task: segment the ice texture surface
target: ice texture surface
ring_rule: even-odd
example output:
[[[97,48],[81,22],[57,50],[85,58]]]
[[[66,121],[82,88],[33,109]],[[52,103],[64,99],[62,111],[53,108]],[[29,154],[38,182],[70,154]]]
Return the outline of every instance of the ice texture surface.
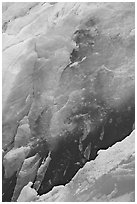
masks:
[[[81,191],[80,196],[69,196],[67,199],[66,190],[70,187],[60,187],[64,193],[58,194],[60,201],[70,199],[78,201],[82,201],[94,200],[98,201],[109,200],[125,201],[134,200],[134,174],[132,171],[132,166],[134,162],[134,157],[129,158],[123,157],[121,151],[126,152],[123,147],[128,141],[128,139],[124,140],[134,130],[135,116],[135,24],[135,4],[132,2],[115,3],[91,2],[51,3],[41,2],[15,3],[6,2],[2,4],[3,9],[2,18],[3,29],[2,38],[3,43],[2,48],[3,53],[2,78],[2,127],[3,169],[3,201],[19,201],[20,192],[25,188],[24,193],[28,187],[30,192],[32,188],[36,198],[38,194],[42,200],[42,196],[51,191],[53,187],[68,184],[73,179],[77,181],[77,176],[91,164],[93,170],[89,172],[89,176],[85,173],[81,177],[82,181],[74,182],[74,186],[80,183],[81,187],[74,187],[77,193]],[[121,150],[118,150],[118,157],[114,163],[107,160],[115,158],[113,154],[109,155],[113,149],[112,145],[121,141]],[[95,171],[101,176],[95,182],[87,184],[87,179],[96,177],[94,167],[99,171]],[[122,161],[119,157],[125,159],[127,163],[118,163],[118,167],[110,173],[108,168],[115,166],[115,162]],[[99,149],[105,150],[97,157]],[[84,192],[89,197],[84,198]],[[95,163],[99,161],[99,166]],[[126,187],[128,182],[130,187]],[[54,200],[54,194],[51,198]],[[111,147],[111,151],[107,148]],[[106,176],[104,168],[106,168]]]

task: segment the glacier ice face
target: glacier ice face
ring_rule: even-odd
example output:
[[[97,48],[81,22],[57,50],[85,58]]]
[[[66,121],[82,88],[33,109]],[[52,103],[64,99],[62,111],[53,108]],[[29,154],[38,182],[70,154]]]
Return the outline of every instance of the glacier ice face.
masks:
[[[134,60],[135,46],[134,3],[65,3],[58,3],[54,4],[46,3],[18,3],[3,3],[3,69],[2,78],[3,82],[2,101],[3,117],[2,119],[3,131],[2,141],[3,145],[3,201],[17,200],[21,190],[30,181],[34,183],[39,171],[43,166],[50,152],[51,160],[46,170],[44,176],[42,170],[38,193],[40,196],[50,191],[54,186],[68,183],[80,168],[82,168],[86,162],[96,158],[98,150],[105,149],[122,140],[131,133],[135,119],[135,93]],[[24,174],[24,165],[32,159],[27,168],[29,172]],[[8,168],[13,167],[11,172]]]

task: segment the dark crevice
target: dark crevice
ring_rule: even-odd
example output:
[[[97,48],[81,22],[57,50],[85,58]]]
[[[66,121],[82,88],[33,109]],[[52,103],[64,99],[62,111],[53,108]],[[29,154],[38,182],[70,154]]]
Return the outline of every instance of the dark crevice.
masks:
[[[83,134],[78,131],[79,130],[74,131],[73,135],[68,135],[68,138],[70,137],[73,138],[73,142],[68,139],[61,139],[63,140],[57,145],[59,146],[58,150],[52,153],[51,157],[52,159],[43,181],[40,188],[38,192],[41,195],[46,193],[50,191],[54,186],[67,184],[70,181],[80,168],[82,168],[87,161],[94,160],[97,156],[97,154],[98,150],[102,149],[106,149],[109,147],[122,140],[132,132],[132,128],[134,121],[134,112],[135,112],[134,108],[131,108],[130,113],[126,113],[128,112],[124,111],[118,113],[114,110],[109,114],[106,120],[105,124],[102,124],[98,126],[94,132],[89,133],[89,134],[86,139],[82,142],[82,146],[83,150],[80,151],[79,146],[79,142],[80,134]],[[90,155],[89,159],[85,157],[84,152],[86,148],[91,142],[91,146],[89,150]],[[100,138],[101,132],[102,134],[102,128],[104,133],[102,141]],[[76,140],[76,142],[74,142],[74,136]]]
[[[10,178],[6,179],[5,177],[4,179],[4,166],[2,169],[2,177],[3,175],[2,182],[2,201],[5,202],[10,202],[13,194],[16,183],[17,177],[16,178],[16,173]]]

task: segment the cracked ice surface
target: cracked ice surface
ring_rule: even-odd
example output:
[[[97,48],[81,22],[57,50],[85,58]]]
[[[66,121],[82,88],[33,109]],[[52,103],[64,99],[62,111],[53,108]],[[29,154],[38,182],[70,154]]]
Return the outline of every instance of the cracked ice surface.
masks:
[[[3,147],[3,201],[17,201],[19,195],[24,186],[28,185],[25,189],[33,187],[33,193],[40,196],[50,191],[55,186],[60,185],[64,185],[70,181],[79,169],[83,167],[85,163],[96,158],[98,150],[108,148],[117,142],[122,140],[131,133],[134,128],[135,116],[135,77],[134,70],[135,36],[134,13],[134,3],[75,3],[55,3],[55,4],[40,2],[18,3],[3,3],[3,40],[3,55],[2,78],[3,87],[2,98],[3,119],[2,117],[3,133],[2,139]],[[119,200],[125,199],[129,200],[129,194],[117,194],[117,189],[121,189],[121,180],[119,184],[115,179],[115,170],[113,175],[109,175],[107,170],[107,175],[100,178],[92,187],[93,192],[92,197],[96,200],[108,199],[113,200],[115,194]],[[123,179],[125,183],[123,190],[125,192],[127,181],[119,172],[123,172],[127,175],[127,171],[122,169],[129,165],[125,163],[117,171],[117,175],[119,179]],[[134,176],[127,176],[131,181],[130,189],[127,190],[132,198],[133,182]],[[106,153],[101,152],[94,163],[93,171],[89,174],[95,173],[96,163],[103,154],[105,159]],[[84,191],[89,189],[86,178],[81,184]],[[97,172],[102,174],[104,163],[101,163],[100,168]],[[105,187],[96,191],[100,183],[104,183]],[[107,164],[106,168],[113,165],[113,161]],[[77,193],[82,192],[81,188],[77,186]],[[81,198],[75,197],[74,200],[81,199],[85,199],[83,194]],[[132,156],[130,161],[126,161],[132,164]],[[108,188],[112,191],[108,193]],[[94,175],[88,176],[88,179]],[[90,164],[88,163],[84,168]],[[66,187],[62,189],[65,191]]]

